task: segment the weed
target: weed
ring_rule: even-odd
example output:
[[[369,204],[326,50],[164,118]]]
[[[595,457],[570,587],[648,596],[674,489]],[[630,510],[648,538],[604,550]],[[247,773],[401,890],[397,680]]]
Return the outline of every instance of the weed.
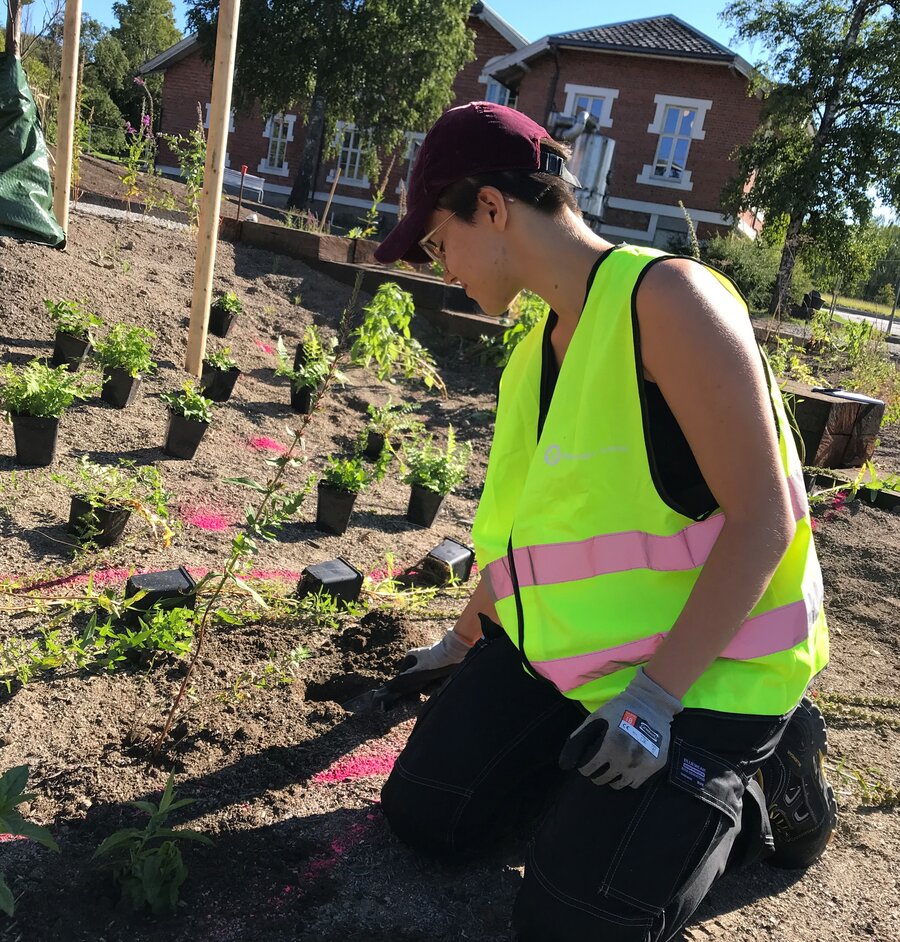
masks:
[[[121,889],[122,899],[136,911],[149,907],[154,915],[174,912],[178,902],[180,888],[188,874],[177,841],[190,840],[210,846],[213,842],[205,835],[193,829],[174,829],[166,826],[168,817],[172,812],[193,803],[194,799],[175,799],[174,776],[170,773],[159,806],[147,801],[136,801],[128,803],[149,816],[149,820],[143,830],[132,828],[120,829],[105,839],[94,853],[94,859],[105,860],[104,865],[110,869],[114,883]]]
[[[384,200],[384,189],[378,189],[374,195],[373,202],[362,219],[363,225],[351,228],[346,237],[352,240],[369,238],[377,233],[380,218],[378,210],[378,206]]]
[[[190,226],[196,227],[199,217],[199,204],[204,180],[207,144],[202,113],[198,102],[198,118],[196,127],[186,135],[162,135],[170,150],[175,154],[185,185],[185,193]]]

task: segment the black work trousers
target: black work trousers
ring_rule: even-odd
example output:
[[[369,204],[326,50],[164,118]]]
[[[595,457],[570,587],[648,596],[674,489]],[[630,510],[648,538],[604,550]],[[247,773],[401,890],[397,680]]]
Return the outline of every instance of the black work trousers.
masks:
[[[584,940],[663,942],[677,933],[726,867],[763,858],[771,851],[772,839],[762,791],[753,774],[774,749],[789,718],[750,716],[686,709],[673,722],[669,765],[637,789],[597,786],[576,771],[560,772],[557,758],[568,736],[583,720],[587,711],[545,682],[527,675],[514,645],[499,627],[485,622],[486,637],[477,643],[449,682],[426,705],[382,792],[383,810],[396,834],[415,849],[447,858],[466,859],[508,831],[538,819],[527,857],[524,878],[512,915],[519,942],[580,942]]]

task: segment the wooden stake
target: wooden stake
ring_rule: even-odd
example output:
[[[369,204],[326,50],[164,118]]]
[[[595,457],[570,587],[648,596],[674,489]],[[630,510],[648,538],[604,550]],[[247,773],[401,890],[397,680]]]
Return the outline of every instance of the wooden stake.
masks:
[[[327,218],[332,202],[336,188],[338,184],[341,174],[341,167],[337,166],[334,179],[330,191],[319,228],[319,232],[324,232]]]
[[[225,158],[230,117],[240,0],[221,0],[219,10],[204,180],[198,220],[197,249],[188,342],[185,364],[186,371],[200,377],[205,352],[216,252]]]
[[[73,157],[73,148],[76,108],[81,19],[81,0],[67,0],[65,9],[59,104],[57,119],[57,138],[55,158],[54,193],[54,213],[61,228],[68,234],[69,196]]]

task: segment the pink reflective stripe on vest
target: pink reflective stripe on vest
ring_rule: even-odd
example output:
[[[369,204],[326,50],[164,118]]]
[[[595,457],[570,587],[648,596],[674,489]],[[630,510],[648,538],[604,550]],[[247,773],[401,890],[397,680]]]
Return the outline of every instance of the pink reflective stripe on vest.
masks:
[[[513,550],[519,588],[578,581],[602,575],[639,569],[658,571],[683,571],[696,568],[704,564],[724,525],[724,515],[719,515],[691,524],[675,534],[665,536],[636,531],[605,534],[573,542],[520,547]],[[499,557],[486,567],[494,599],[498,601],[513,595],[513,585],[507,557]],[[788,488],[795,520],[801,520],[808,511],[807,497],[801,468],[789,475]]]
[[[804,598],[753,617],[746,620],[719,657],[733,660],[747,660],[788,650],[805,641],[821,610],[823,595],[821,573],[816,562],[814,570],[809,573],[803,587]],[[649,660],[669,632],[660,632],[651,636],[603,650],[559,659],[531,662],[534,669],[548,679],[562,692],[572,690],[600,677],[645,663]]]

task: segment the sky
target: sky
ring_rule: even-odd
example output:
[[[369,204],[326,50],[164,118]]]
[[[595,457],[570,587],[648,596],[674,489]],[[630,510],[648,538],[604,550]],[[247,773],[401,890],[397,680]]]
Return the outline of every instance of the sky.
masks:
[[[531,42],[548,34],[618,22],[623,19],[622,3],[613,3],[604,0],[554,0],[550,3],[539,0],[492,0],[488,5],[500,16]],[[753,63],[754,51],[751,47],[733,42],[730,29],[722,25],[717,16],[727,5],[727,0],[632,0],[627,6],[627,19],[637,19],[670,13],[679,17]],[[115,25],[111,0],[83,0],[83,11],[108,26]],[[177,25],[182,31],[186,30],[185,14],[189,4],[183,0],[174,0]]]

